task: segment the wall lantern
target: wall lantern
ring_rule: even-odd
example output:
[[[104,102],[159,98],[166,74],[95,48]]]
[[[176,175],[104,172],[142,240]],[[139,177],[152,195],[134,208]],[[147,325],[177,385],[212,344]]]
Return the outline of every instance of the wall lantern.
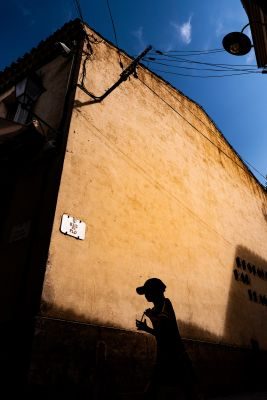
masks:
[[[251,49],[253,47],[250,39],[248,36],[241,32],[231,32],[224,37],[222,43],[225,50],[229,53],[233,55],[240,56],[247,54]]]
[[[40,78],[36,74],[29,76],[24,79],[16,84],[15,91],[16,99],[18,103],[18,106],[13,120],[18,123],[25,124],[28,122],[29,117],[29,113],[31,109],[33,104],[44,91]]]
[[[25,104],[32,104],[44,91],[44,89],[38,76],[37,75],[33,75],[24,79],[18,83],[16,85],[16,97],[19,102]]]
[[[254,47],[249,37],[243,33],[246,27],[247,27],[252,24],[259,24],[265,26],[267,25],[266,23],[263,23],[259,21],[253,21],[255,22],[248,23],[242,28],[241,32],[232,32],[228,34],[223,38],[222,43],[225,50],[229,53],[233,55],[240,56],[247,54],[251,49],[253,47]]]

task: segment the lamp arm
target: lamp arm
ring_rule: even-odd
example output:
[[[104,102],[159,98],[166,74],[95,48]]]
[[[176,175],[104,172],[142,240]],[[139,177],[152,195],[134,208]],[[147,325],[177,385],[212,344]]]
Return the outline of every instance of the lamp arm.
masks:
[[[267,26],[267,23],[264,23],[260,21],[255,21],[247,23],[242,29],[241,32],[242,34],[243,32],[249,25],[254,24],[259,24],[265,26]]]
[[[249,23],[248,23],[242,28],[241,32],[242,34],[245,29],[247,27],[251,24]]]

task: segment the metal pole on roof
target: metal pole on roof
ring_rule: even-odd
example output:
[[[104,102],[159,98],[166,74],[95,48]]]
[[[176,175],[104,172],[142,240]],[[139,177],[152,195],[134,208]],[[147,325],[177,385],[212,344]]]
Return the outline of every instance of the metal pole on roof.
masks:
[[[150,44],[143,52],[132,61],[133,62],[121,72],[120,77],[117,82],[105,91],[105,93],[100,96],[96,96],[89,92],[83,85],[79,84],[77,84],[77,86],[93,99],[92,103],[96,103],[100,102],[105,98],[115,89],[123,82],[127,80],[128,77],[132,74],[136,72],[136,68],[140,60],[153,48]]]

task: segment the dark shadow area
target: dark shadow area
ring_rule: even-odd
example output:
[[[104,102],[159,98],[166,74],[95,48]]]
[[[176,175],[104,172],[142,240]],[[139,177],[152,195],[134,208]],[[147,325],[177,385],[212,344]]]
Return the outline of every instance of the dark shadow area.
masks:
[[[41,253],[38,254],[38,271],[35,267],[34,252],[41,245],[44,252],[46,242],[41,238],[38,229],[40,218],[45,217],[47,222],[51,220],[51,210],[42,208],[43,198],[47,199],[45,192],[51,160],[47,154],[43,154],[42,150],[45,142],[43,137],[31,126],[20,135],[0,144],[0,181],[1,185],[0,208],[1,223],[0,230],[0,294],[0,341],[1,345],[0,362],[0,376],[2,387],[8,388],[9,391],[16,390],[24,385],[29,365],[31,346],[34,329],[34,313],[37,309],[36,304],[39,300],[44,269],[40,267]],[[33,304],[33,293],[38,291],[38,300],[35,296]],[[47,224],[43,233],[48,235]],[[31,279],[34,280],[35,285],[31,286]],[[41,264],[45,264],[45,258]]]
[[[142,399],[144,389],[151,376],[156,355],[156,341],[152,336],[135,331],[129,331],[113,326],[101,326],[99,320],[87,320],[85,315],[79,314],[72,309],[57,308],[52,304],[42,303],[41,316],[37,318],[33,328],[33,321],[17,310],[28,306],[25,298],[20,297],[15,301],[22,306],[14,310],[13,318],[1,323],[1,383],[10,391],[25,391],[28,396],[47,399],[57,392],[66,395],[73,393],[77,399],[84,397],[84,392],[92,399],[114,398],[119,399]],[[184,345],[192,361],[194,370],[201,385],[201,390],[207,397],[222,394],[266,390],[265,370],[267,359],[267,353],[264,349],[266,327],[267,285],[267,261],[240,245],[236,251],[236,256],[233,262],[232,281],[230,286],[224,333],[222,338],[196,325],[177,320]],[[27,279],[22,283],[32,288],[37,277],[28,272]],[[44,271],[38,271],[39,280]],[[33,346],[31,339],[34,331]],[[2,297],[5,291],[2,287]]]
[[[85,390],[94,399],[107,398],[107,389],[110,398],[135,399],[143,399],[144,390],[151,376],[156,358],[156,342],[153,336],[112,326],[101,326],[97,320],[86,321],[85,315],[78,314],[72,309],[58,308],[51,304],[42,304],[42,310],[43,316],[37,317],[29,378],[28,393],[35,395],[39,392],[47,393],[47,399],[54,391],[56,385],[61,393],[75,391],[77,398],[83,398]],[[179,327],[185,348],[192,362],[196,377],[200,385],[200,390],[206,397],[248,390],[252,388],[251,381],[251,373],[250,364],[254,354],[252,348],[232,345],[226,343],[222,343],[222,339],[205,330],[191,324],[179,323]],[[185,332],[187,337],[182,337]]]
[[[267,386],[267,382],[265,376],[267,357],[266,345],[267,341],[267,320],[266,316],[267,298],[267,261],[249,249],[243,246],[237,246],[233,269],[232,279],[229,291],[228,302],[223,339],[227,343],[231,343],[242,350],[242,354],[236,360],[236,366],[232,373],[233,373],[239,383],[240,391],[256,390],[257,391],[266,390]]]
[[[49,248],[60,179],[62,170],[73,102],[75,94],[75,88],[69,84],[65,98],[61,100],[59,110],[62,110],[62,117],[58,122],[57,148],[51,150],[51,146],[47,146],[48,142],[31,126],[16,137],[5,140],[1,137],[0,150],[0,183],[1,187],[0,206],[1,225],[0,230],[0,291],[1,295],[0,310],[0,341],[1,345],[0,360],[0,378],[2,390],[11,398],[13,393],[17,393],[21,396],[27,386],[27,378],[32,355],[32,349],[33,339],[36,334],[35,318],[40,308],[40,301]],[[70,81],[75,81],[79,72],[81,52],[73,64]],[[24,77],[25,68],[21,73]],[[9,85],[9,80],[4,81]]]
[[[245,345],[250,346],[250,341],[255,340],[260,341],[260,337],[256,337],[261,333],[257,329],[266,318],[267,294],[267,260],[264,259],[245,247],[239,246],[236,250],[236,254],[233,266],[233,272],[231,285],[230,285],[224,335],[225,341],[238,343],[241,339]],[[263,339],[265,336],[264,332],[261,332]],[[249,337],[247,332],[251,332]],[[267,329],[267,324],[264,325]],[[265,343],[267,342],[265,338]]]
[[[75,398],[84,398],[85,392],[88,399],[119,399],[128,398],[129,393],[141,394],[149,378],[149,373],[154,361],[155,343],[148,337],[137,332],[128,331],[113,327],[107,327],[77,321],[80,316],[76,316],[76,320],[70,321],[52,317],[37,317],[31,364],[29,375],[28,394],[34,394],[42,392],[44,388],[47,393],[47,398],[54,393],[54,388],[58,387],[62,393],[71,391],[75,392]],[[58,310],[59,314],[63,314],[63,310]]]
[[[41,314],[35,321],[35,328],[30,320],[17,319],[16,322],[8,321],[1,326],[2,360],[1,379],[11,389],[25,390],[27,397],[48,399],[53,394],[73,394],[78,399],[84,397],[84,392],[92,399],[114,398],[119,399],[142,399],[145,387],[151,376],[156,357],[156,342],[153,336],[135,331],[129,331],[113,326],[101,326],[99,320],[88,320],[85,315],[79,314],[72,309],[59,308],[50,303],[42,303]],[[220,337],[196,325],[177,320],[184,345],[192,362],[201,390],[207,397],[217,395],[266,389],[265,368],[267,357],[266,351],[261,348],[264,335],[261,324],[266,314],[264,292],[267,262],[255,254],[240,246],[237,250],[236,255],[240,261],[234,260],[232,281],[230,289],[225,324],[224,336]],[[14,379],[17,383],[16,387],[12,386]],[[258,330],[253,328],[259,323]],[[33,345],[31,339],[34,330]]]
[[[0,161],[1,165],[0,180],[2,190],[1,194],[0,205],[1,224],[0,229],[0,291],[1,295],[0,310],[0,341],[1,345],[0,360],[0,380],[3,388],[7,389],[10,396],[14,393],[21,392],[26,384],[31,354],[31,349],[34,333],[35,317],[39,309],[43,281],[56,203],[60,169],[62,162],[59,156],[43,151],[43,142],[39,137],[27,148],[28,138],[22,137],[11,142],[0,148]],[[32,131],[27,131],[31,140]]]

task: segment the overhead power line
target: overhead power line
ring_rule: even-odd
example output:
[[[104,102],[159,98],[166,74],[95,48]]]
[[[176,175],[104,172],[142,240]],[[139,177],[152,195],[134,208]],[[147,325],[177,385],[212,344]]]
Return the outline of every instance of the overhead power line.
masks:
[[[119,63],[121,67],[122,68],[123,68],[123,64],[122,62],[120,53],[118,43],[116,31],[114,20],[112,15],[110,6],[109,1],[110,0],[106,0],[109,12],[110,17],[112,24],[113,30],[115,41],[116,46],[118,50],[119,62]]]
[[[210,126],[203,121],[195,112],[193,112],[191,108],[186,106],[175,94],[174,96],[174,92],[166,88],[167,92],[177,101],[184,106],[182,107],[184,108],[191,113],[194,117],[196,119],[209,131],[213,134],[215,135],[217,132],[210,128]],[[238,155],[243,161],[253,169],[262,177],[266,180],[266,176],[265,176],[259,171],[250,163],[249,162]]]
[[[214,49],[212,50],[175,50],[165,51],[155,50],[155,53],[159,55],[184,55],[189,56],[208,55],[212,55],[224,52],[226,51],[223,49]]]
[[[80,2],[79,0],[74,0],[74,4],[75,4],[78,15],[82,22],[84,22],[84,20],[81,7]]]
[[[213,66],[216,68],[206,68],[190,67],[181,65],[180,63],[176,64],[163,63],[159,61],[154,61],[154,59],[150,57],[148,57],[144,60],[147,61],[147,59],[150,63],[152,60],[152,64],[160,65],[173,68],[182,69],[194,70],[207,71],[215,71],[220,72],[233,71],[242,72],[246,71],[257,72],[259,72],[254,69],[248,68],[229,68],[219,67]]]
[[[171,71],[162,70],[154,68],[153,67],[153,71],[157,72],[170,74],[180,76],[196,78],[221,78],[235,76],[241,75],[256,74],[260,74],[260,72],[256,71],[255,72],[251,71],[233,73],[229,74],[213,75],[198,75],[184,74]]]
[[[246,171],[246,169],[241,165],[237,162],[228,154],[215,143],[208,137],[183,115],[176,109],[170,104],[153,89],[148,85],[139,77],[139,81],[145,86],[155,95],[178,115],[184,120],[197,132],[202,136],[214,146],[223,154],[235,164],[240,168]],[[252,164],[243,159],[242,158],[239,154],[237,154],[241,161],[248,165],[252,168],[262,177],[266,180],[266,176],[255,168]],[[210,131],[214,133],[211,129]],[[247,166],[248,170],[250,169]]]
[[[104,144],[111,150],[121,155],[126,162],[138,173],[157,190],[159,190],[174,200],[180,205],[185,208],[188,212],[204,226],[213,232],[224,240],[227,244],[232,245],[230,241],[212,226],[203,218],[190,207],[189,207],[187,203],[182,200],[181,197],[174,192],[170,190],[160,178],[155,176],[155,174],[151,174],[147,168],[143,165],[139,163],[137,159],[135,159],[129,154],[112,141],[110,137],[103,131],[93,124],[91,119],[89,120],[85,113],[80,114],[94,129],[89,131],[99,139],[104,138]],[[241,234],[242,237],[242,231]]]
[[[192,78],[221,78],[240,75],[245,75],[250,74],[261,73],[263,72],[256,67],[258,66],[250,65],[229,64],[223,63],[218,63],[202,61],[194,59],[189,59],[186,57],[180,55],[176,55],[164,54],[159,51],[154,51],[151,56],[145,58],[144,61],[148,63],[147,65],[154,70],[152,71],[161,73]],[[196,71],[199,73],[193,74],[180,72],[181,69],[191,71]],[[214,72],[214,74],[206,74],[204,73],[200,75],[199,71],[203,72],[208,71]],[[162,66],[165,68],[159,69],[154,67],[157,66]]]
[[[165,55],[167,58],[158,57],[157,59],[155,56],[155,60],[161,61],[162,60],[170,62],[180,62],[192,64],[196,64],[212,66],[223,67],[227,69],[236,67],[240,67],[259,68],[255,65],[234,64],[220,63],[214,63],[202,61],[195,60],[184,58],[180,56],[177,56]]]
[[[162,56],[171,57],[178,57],[176,56],[182,57],[187,56],[185,57],[192,56],[202,56],[217,55],[218,53],[222,53],[226,51],[224,49],[204,50],[196,50],[192,51],[188,50],[180,50],[166,51],[162,51],[154,49],[155,50],[150,53],[153,54],[158,57]]]
[[[203,52],[203,53],[220,52],[225,52],[224,48],[216,48],[214,49],[208,49],[190,50],[156,50],[156,52],[161,53],[177,53],[175,52],[184,53],[198,53]]]

